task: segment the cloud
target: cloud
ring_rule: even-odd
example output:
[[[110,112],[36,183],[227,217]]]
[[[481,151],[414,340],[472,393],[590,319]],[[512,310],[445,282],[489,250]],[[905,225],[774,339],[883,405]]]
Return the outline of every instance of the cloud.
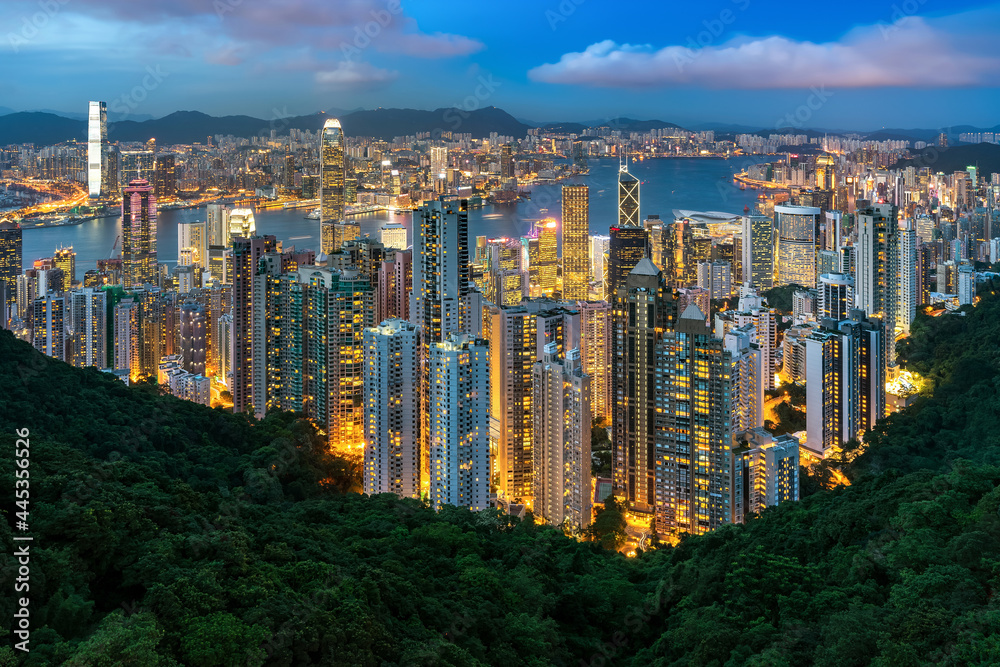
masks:
[[[364,62],[342,61],[333,69],[317,71],[315,75],[316,83],[320,86],[332,90],[349,90],[370,89],[394,81],[398,76],[398,72],[379,68]]]
[[[212,64],[231,66],[235,66],[243,63],[245,58],[245,50],[242,46],[236,45],[229,45],[219,49],[205,53],[205,60]]]
[[[921,17],[905,17],[892,24],[884,23],[856,28],[836,42],[815,43],[774,36],[759,38],[737,38],[699,48],[693,40],[688,46],[674,45],[656,50],[648,45],[619,44],[610,40],[598,42],[577,53],[566,53],[557,63],[544,64],[527,72],[532,81],[600,87],[647,88],[666,86],[692,86],[723,89],[765,89],[806,88],[819,85],[838,88],[903,87],[928,88],[1000,85],[1000,58],[991,51],[971,48],[961,35],[932,25]]]

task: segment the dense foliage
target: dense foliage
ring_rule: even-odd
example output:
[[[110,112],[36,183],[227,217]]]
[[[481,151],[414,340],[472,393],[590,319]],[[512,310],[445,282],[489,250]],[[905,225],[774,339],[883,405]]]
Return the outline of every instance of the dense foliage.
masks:
[[[12,617],[13,429],[31,428],[32,653],[0,649],[0,664],[139,665],[475,665],[994,665],[1000,660],[1000,475],[997,412],[1000,408],[1000,299],[988,292],[979,307],[966,314],[920,319],[902,352],[908,364],[932,380],[932,394],[882,424],[847,471],[855,483],[768,510],[745,526],[733,526],[631,559],[533,522],[451,508],[436,514],[416,501],[351,493],[356,464],[327,455],[311,425],[281,413],[259,422],[119,385],[114,379],[47,360],[5,332],[0,335],[0,445],[3,463],[0,499],[8,513],[0,528],[4,551],[0,625],[6,634]],[[622,526],[612,507],[594,531],[599,540],[616,542]]]

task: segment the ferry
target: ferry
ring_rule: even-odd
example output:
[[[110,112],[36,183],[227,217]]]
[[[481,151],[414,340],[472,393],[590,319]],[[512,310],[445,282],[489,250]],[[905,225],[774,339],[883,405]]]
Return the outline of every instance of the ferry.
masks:
[[[310,212],[311,213],[306,214],[305,219],[315,220],[319,220],[321,216],[321,210],[318,208]]]

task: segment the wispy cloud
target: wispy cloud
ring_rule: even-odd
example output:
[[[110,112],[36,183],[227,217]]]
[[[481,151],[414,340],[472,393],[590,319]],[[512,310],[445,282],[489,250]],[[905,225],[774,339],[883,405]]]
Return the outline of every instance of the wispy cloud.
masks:
[[[317,71],[315,75],[316,83],[321,87],[336,91],[369,89],[377,87],[395,80],[398,76],[398,72],[379,68],[364,62],[345,62],[339,63],[332,69]]]
[[[1000,85],[1000,56],[992,49],[972,48],[973,40],[963,41],[963,36],[920,17],[905,17],[893,24],[883,23],[856,28],[836,42],[816,43],[775,36],[756,38],[740,37],[695,51],[679,44],[657,49],[649,45],[620,44],[610,40],[594,43],[582,52],[566,53],[557,63],[545,64],[528,71],[530,79],[542,82],[600,87],[641,88],[677,85],[722,89],[767,89],[800,88],[819,84],[837,88],[904,87],[928,88]]]

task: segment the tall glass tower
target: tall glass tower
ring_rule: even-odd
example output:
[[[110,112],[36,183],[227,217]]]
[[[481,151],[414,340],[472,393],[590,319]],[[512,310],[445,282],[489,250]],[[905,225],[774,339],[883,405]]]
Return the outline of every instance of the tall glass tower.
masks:
[[[152,187],[147,180],[132,180],[123,192],[122,218],[123,242],[122,246],[123,284],[126,290],[145,284],[157,284],[156,222],[157,214],[156,199]]]
[[[563,288],[562,292],[564,300],[586,300],[588,296],[588,287],[589,259],[588,255],[589,237],[589,190],[587,185],[571,185],[562,187],[562,222]]]
[[[346,168],[345,161],[345,140],[339,119],[331,118],[325,122],[321,139],[321,185],[320,190],[321,232],[321,251],[329,255],[337,249],[334,243],[334,224],[342,221],[344,216]]]
[[[618,183],[618,226],[640,227],[639,211],[640,191],[640,181],[629,173],[627,163],[623,163],[620,167]]]
[[[103,146],[106,141],[107,129],[107,117],[106,102],[92,101],[89,103],[88,126],[88,192],[91,197],[99,197],[102,193],[102,168]]]

